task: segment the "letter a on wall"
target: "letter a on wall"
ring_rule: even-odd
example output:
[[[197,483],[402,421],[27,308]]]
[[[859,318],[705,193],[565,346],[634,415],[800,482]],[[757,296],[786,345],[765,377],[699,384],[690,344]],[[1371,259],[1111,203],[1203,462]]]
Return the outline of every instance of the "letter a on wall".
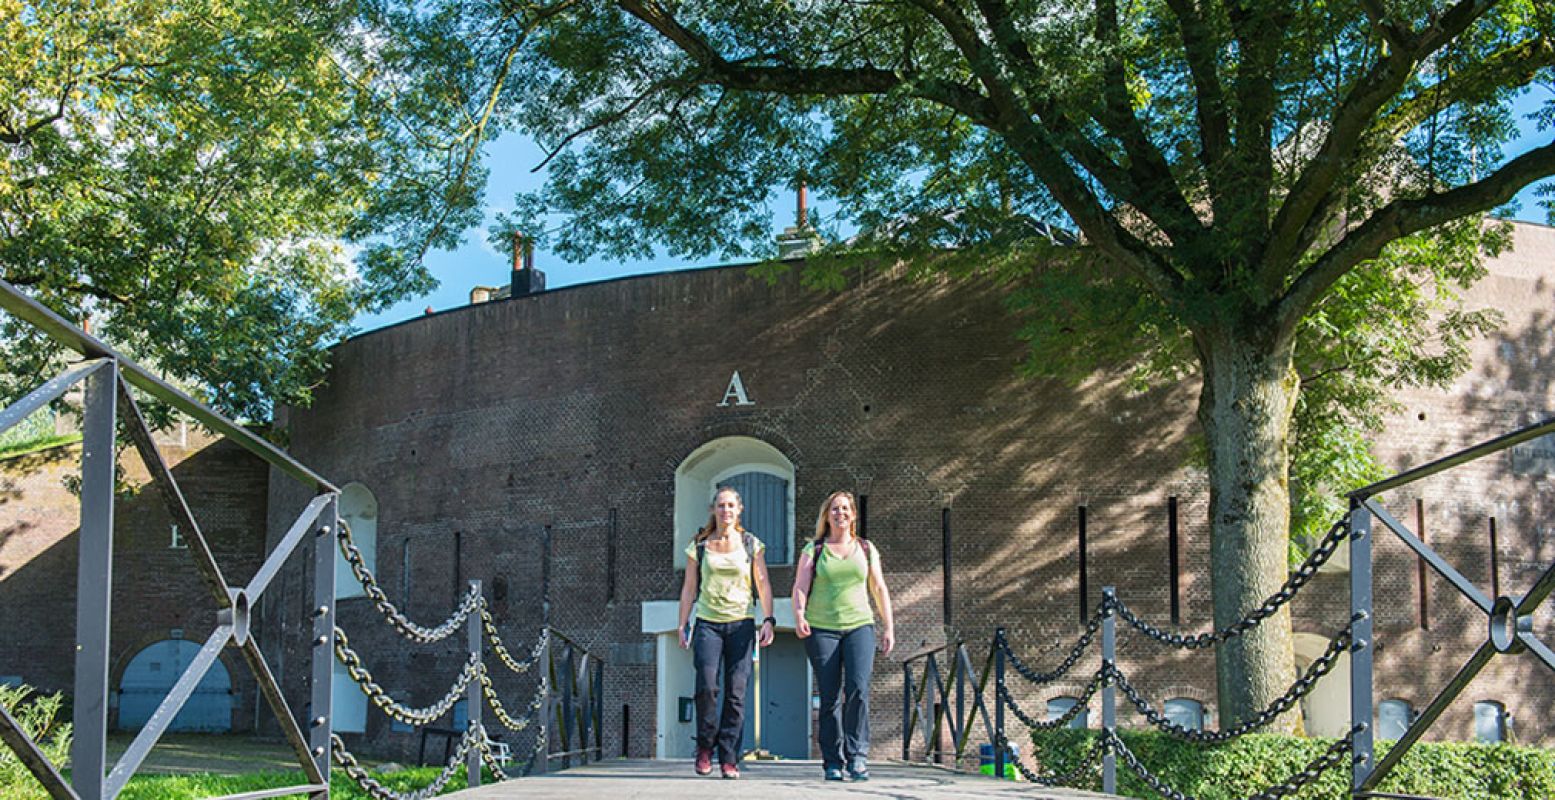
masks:
[[[731,405],[731,398],[734,406],[742,406],[755,405],[754,401],[750,400],[737,369],[733,374],[721,401],[716,406],[721,407],[727,407]]]

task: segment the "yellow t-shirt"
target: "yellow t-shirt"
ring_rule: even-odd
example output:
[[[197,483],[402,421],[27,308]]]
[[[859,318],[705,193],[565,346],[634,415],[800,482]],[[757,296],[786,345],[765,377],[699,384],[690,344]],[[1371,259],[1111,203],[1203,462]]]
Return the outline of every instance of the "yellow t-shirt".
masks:
[[[815,569],[807,599],[805,618],[811,626],[827,630],[850,630],[874,623],[875,619],[869,596],[868,581],[869,571],[880,569],[878,550],[872,545],[867,548],[868,561],[864,554],[865,548],[862,540],[856,540],[852,549],[846,557],[839,557],[823,547],[823,553],[815,564]],[[803,554],[816,559],[814,542],[803,548]]]
[[[735,550],[729,553],[718,553],[709,548],[704,550],[706,563],[698,564],[701,583],[694,616],[703,621],[722,623],[754,618],[751,568],[755,555],[764,551],[764,546],[759,538],[751,535],[754,551],[748,558],[743,547],[744,534],[735,538]],[[684,551],[689,563],[696,561],[698,546],[694,539]]]

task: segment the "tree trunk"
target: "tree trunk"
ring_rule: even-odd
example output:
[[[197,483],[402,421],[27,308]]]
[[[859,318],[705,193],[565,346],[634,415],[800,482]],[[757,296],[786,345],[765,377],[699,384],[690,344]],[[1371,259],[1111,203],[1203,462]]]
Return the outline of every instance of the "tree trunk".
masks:
[[[1205,376],[1198,413],[1207,441],[1210,490],[1212,588],[1215,627],[1222,630],[1252,611],[1281,586],[1288,573],[1290,429],[1298,388],[1290,344],[1264,328],[1233,328],[1198,333],[1196,341]],[[1280,696],[1294,680],[1292,630],[1288,606],[1247,632],[1217,647],[1219,721],[1223,729],[1250,718]],[[1291,713],[1267,730],[1289,731],[1297,714]]]

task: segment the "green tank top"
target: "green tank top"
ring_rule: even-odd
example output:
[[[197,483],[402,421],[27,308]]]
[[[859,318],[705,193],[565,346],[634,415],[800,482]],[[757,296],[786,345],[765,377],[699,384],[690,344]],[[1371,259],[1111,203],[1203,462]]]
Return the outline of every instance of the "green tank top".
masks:
[[[754,553],[746,554],[741,536],[739,547],[732,553],[717,553],[711,550],[705,550],[705,563],[696,565],[700,572],[700,589],[694,612],[697,618],[709,622],[724,623],[753,618],[752,606],[756,599],[752,592],[752,564],[756,555],[764,551],[764,545],[758,537],[751,536]],[[684,551],[689,563],[697,559],[697,543],[693,540]]]
[[[818,559],[814,541],[806,545],[802,553],[811,557],[816,565],[805,609],[805,619],[811,626],[828,630],[850,630],[874,623],[875,619],[869,596],[868,579],[870,569],[880,569],[878,551],[872,546],[866,548],[861,540],[857,540],[848,557],[838,557],[822,546]]]

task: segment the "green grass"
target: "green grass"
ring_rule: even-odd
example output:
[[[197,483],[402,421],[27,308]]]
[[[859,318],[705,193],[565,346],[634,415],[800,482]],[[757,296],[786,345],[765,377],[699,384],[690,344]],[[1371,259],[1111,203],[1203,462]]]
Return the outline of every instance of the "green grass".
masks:
[[[264,771],[232,775],[204,774],[156,775],[138,775],[132,778],[118,798],[125,800],[190,800],[302,784],[306,781],[301,771]],[[442,770],[438,767],[414,767],[388,774],[373,773],[373,778],[396,792],[409,792],[430,784]],[[338,768],[331,775],[331,797],[340,800],[366,800],[369,796]],[[21,786],[0,786],[0,800],[44,800],[48,796],[36,782],[27,781]],[[443,789],[444,794],[466,788],[465,771],[461,765]],[[483,771],[483,781],[490,783],[489,773]]]
[[[55,435],[0,446],[0,459],[22,456],[63,445],[75,443],[81,441],[82,437],[79,433]]]

